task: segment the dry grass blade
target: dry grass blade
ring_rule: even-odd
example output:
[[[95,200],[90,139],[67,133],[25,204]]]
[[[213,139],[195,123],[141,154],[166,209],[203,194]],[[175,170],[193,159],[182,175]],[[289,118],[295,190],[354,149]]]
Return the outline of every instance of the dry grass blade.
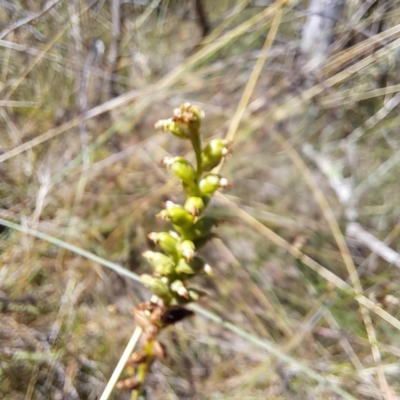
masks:
[[[212,32],[204,38],[201,44],[203,46],[208,44],[211,43],[218,38],[218,37],[223,31],[232,21],[239,13],[243,11],[250,2],[250,0],[242,0],[231,12],[218,26],[214,28]]]
[[[381,241],[361,227],[358,223],[350,223],[347,228],[347,233],[349,236],[357,238],[360,242],[364,244],[374,253],[378,255],[384,259],[389,263],[394,265],[400,269],[400,254],[392,249],[383,242]]]
[[[37,13],[29,15],[26,17],[17,21],[9,26],[9,27],[0,32],[0,39],[4,39],[3,38],[14,30],[23,26],[24,25],[28,24],[44,15],[46,13],[58,3],[61,1],[59,0],[52,0],[47,2],[41,11]]]
[[[112,375],[109,380],[103,393],[100,398],[100,400],[108,400],[127,362],[138,342],[142,333],[142,329],[140,327],[136,327],[123,353],[120,358],[118,363],[114,370]]]
[[[268,34],[254,68],[245,88],[235,113],[231,121],[226,137],[227,140],[232,141],[234,138],[240,123],[246,110],[260,74],[267,58],[268,52],[271,47],[277,33],[281,20],[283,12],[281,8],[279,8],[274,17]],[[282,1],[276,5],[280,5],[282,8],[288,1]],[[217,173],[221,168],[223,164],[222,164],[216,168]]]
[[[82,115],[78,116],[63,124],[57,127],[52,129],[45,133],[5,153],[0,155],[0,163],[5,161],[22,153],[73,128],[83,122],[100,115],[113,109],[129,102],[138,97],[141,93],[137,91],[132,91],[127,93],[93,108]]]
[[[334,237],[341,253],[349,275],[350,280],[357,296],[363,296],[363,289],[359,277],[348,248],[343,235],[331,208],[324,195],[317,185],[309,170],[299,155],[286,139],[282,137],[279,133],[273,132],[274,137],[280,144],[301,172],[303,178],[307,183],[311,190],[326,219]],[[387,382],[381,363],[382,361],[380,352],[377,343],[376,333],[372,323],[368,308],[360,304],[360,309],[366,329],[375,363],[377,364],[378,377],[380,382],[381,388],[387,399],[392,399],[392,392]]]
[[[240,218],[274,243],[286,251],[295,258],[299,260],[329,282],[334,285],[337,289],[342,290],[355,297],[355,300],[366,307],[371,311],[375,313],[391,325],[400,331],[400,321],[394,317],[363,295],[357,294],[351,286],[327,269],[308,256],[303,253],[296,247],[292,245],[274,232],[262,224],[224,196],[221,193],[216,195],[230,207],[235,210],[239,218]]]
[[[388,86],[384,88],[376,89],[365,91],[360,91],[360,93],[354,93],[354,90],[341,92],[336,95],[334,99],[328,96],[322,99],[321,100],[321,105],[326,108],[333,107],[338,107],[339,105],[350,104],[364,100],[371,99],[378,97],[385,96],[396,93],[400,92],[400,85],[395,85],[391,86]]]
[[[301,111],[303,103],[322,93],[327,89],[347,80],[354,74],[376,62],[378,59],[390,56],[400,45],[400,39],[397,39],[392,43],[369,56],[359,61],[333,76],[324,81],[323,85],[319,84],[307,90],[299,96],[289,101],[285,104],[272,111],[272,115],[277,122],[289,117],[295,116],[296,110]]]
[[[400,34],[400,25],[397,25],[368,39],[349,49],[345,50],[340,53],[333,56],[326,62],[323,68],[323,73],[327,75],[331,74],[342,67],[348,62],[362,55],[368,51],[371,47],[377,44],[381,44],[387,40],[393,40],[396,36]]]
[[[206,46],[162,79],[156,84],[148,88],[144,91],[132,91],[119,96],[93,108],[84,114],[74,118],[58,127],[54,128],[43,134],[5,153],[0,155],[0,163],[5,161],[61,134],[83,122],[128,103],[137,98],[141,98],[146,102],[151,102],[151,97],[174,84],[178,81],[182,74],[226,45],[247,31],[253,26],[272,15],[289,0],[284,0],[276,4],[272,5],[250,19],[228,32],[216,42]]]
[[[57,43],[62,36],[68,28],[68,26],[62,28],[56,33],[51,41],[46,45],[44,50],[33,59],[31,63],[27,66],[17,79],[13,82],[11,87],[4,95],[5,99],[8,100],[21,83],[22,83],[31,70],[36,66],[51,47],[56,43]]]
[[[289,337],[293,336],[293,331],[282,307],[280,309],[276,309],[275,307],[268,299],[262,291],[251,279],[247,271],[239,262],[229,250],[227,246],[223,242],[219,240],[215,240],[217,247],[221,249],[224,253],[228,255],[228,259],[231,260],[231,263],[236,266],[236,273],[238,277],[243,276],[246,281],[246,286],[250,284],[251,291],[254,295],[268,312],[270,314],[271,318],[278,327],[283,332]]]

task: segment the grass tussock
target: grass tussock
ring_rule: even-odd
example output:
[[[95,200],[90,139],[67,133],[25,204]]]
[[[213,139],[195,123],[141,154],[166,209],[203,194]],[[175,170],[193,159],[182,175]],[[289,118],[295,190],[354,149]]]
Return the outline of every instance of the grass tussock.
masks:
[[[147,399],[323,399],[327,398],[394,399],[399,393],[400,321],[399,190],[399,65],[400,15],[397,1],[376,1],[368,9],[362,1],[346,2],[336,24],[330,52],[318,71],[306,71],[300,48],[308,1],[202,1],[210,28],[206,37],[193,1],[124,1],[116,11],[111,2],[75,0],[46,2],[0,2],[0,67],[0,218],[27,230],[42,232],[141,275],[149,270],[140,254],[151,247],[145,234],[166,228],[155,216],[164,200],[180,201],[176,181],[158,162],[168,155],[187,155],[189,146],[153,129],[154,123],[183,101],[191,101],[205,110],[204,140],[227,136],[234,141],[232,158],[222,168],[233,187],[213,200],[210,213],[226,221],[218,227],[218,237],[203,250],[217,277],[200,284],[210,295],[200,302],[203,308],[222,317],[225,322],[200,315],[162,334],[168,350],[168,362],[155,364],[147,382]],[[76,252],[3,225],[0,220],[0,398],[5,399],[98,399],[135,327],[130,309],[150,295],[141,284],[108,269]],[[114,399],[128,399],[129,394],[116,390]],[[248,332],[242,336],[235,328]]]

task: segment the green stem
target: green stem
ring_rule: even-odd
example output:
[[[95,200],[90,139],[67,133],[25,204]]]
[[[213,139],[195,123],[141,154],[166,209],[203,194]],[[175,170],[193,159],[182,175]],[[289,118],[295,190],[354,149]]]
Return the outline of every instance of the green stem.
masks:
[[[147,362],[143,363],[138,366],[137,374],[136,376],[139,382],[141,382],[141,386],[138,388],[133,390],[131,396],[131,400],[138,400],[141,392],[142,392],[144,385],[145,378],[150,366],[153,356],[152,351],[152,347],[153,341],[151,340],[145,344],[145,349],[148,356],[147,358]]]
[[[139,399],[140,391],[142,389],[137,388],[139,389],[134,389],[131,394],[131,400],[137,400]]]
[[[202,163],[201,154],[202,150],[201,145],[201,140],[200,135],[198,131],[195,131],[191,138],[191,142],[196,156],[197,170],[197,177],[199,181],[201,179],[200,178],[202,174]]]

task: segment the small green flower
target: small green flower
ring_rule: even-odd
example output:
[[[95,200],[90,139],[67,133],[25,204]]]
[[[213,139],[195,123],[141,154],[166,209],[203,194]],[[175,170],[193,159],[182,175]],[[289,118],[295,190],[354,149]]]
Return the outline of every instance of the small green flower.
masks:
[[[184,103],[178,108],[174,110],[174,115],[172,118],[158,121],[155,125],[155,128],[170,132],[179,138],[184,139],[193,139],[193,136],[200,134],[198,131],[200,127],[201,121],[204,117],[204,113],[198,108],[194,106],[189,103]]]
[[[183,240],[182,242],[178,243],[177,248],[177,249],[181,256],[185,258],[187,262],[188,261],[192,260],[195,255],[195,252],[196,248],[193,242],[189,240]]]
[[[227,179],[223,178],[216,174],[208,174],[200,180],[199,184],[199,188],[203,196],[210,196],[214,194],[217,189],[229,186],[229,183]]]
[[[171,119],[160,120],[155,124],[155,128],[170,132],[179,138],[189,140],[191,136],[190,133],[189,125],[173,118],[169,118]]]
[[[168,166],[181,181],[185,184],[189,186],[196,186],[196,182],[197,176],[196,171],[190,162],[189,162],[183,157],[164,157],[163,163]]]
[[[205,204],[202,198],[200,197],[188,197],[185,203],[184,207],[186,211],[188,211],[191,215],[196,216],[200,214],[204,209],[205,208]]]
[[[181,258],[178,262],[176,266],[175,271],[177,274],[189,275],[193,275],[201,271],[203,271],[206,264],[204,260],[199,257],[194,257],[191,261],[187,261],[183,258]]]
[[[146,258],[149,262],[154,268],[156,273],[162,276],[168,276],[172,274],[175,268],[175,264],[173,260],[169,257],[161,253],[151,251],[147,251],[142,254],[144,258]]]
[[[194,216],[187,212],[184,208],[169,201],[166,201],[166,209],[162,210],[157,216],[158,216],[164,219],[168,219],[171,223],[180,228],[185,229],[191,227],[194,223]]]
[[[230,153],[229,142],[223,139],[214,139],[202,149],[202,142],[200,134],[200,127],[204,114],[198,107],[185,103],[175,110],[172,118],[158,121],[155,126],[171,133],[179,138],[188,140],[193,148],[196,160],[196,168],[183,157],[167,157],[162,161],[180,180],[187,197],[183,207],[170,201],[166,201],[165,208],[157,216],[170,221],[177,232],[152,232],[147,236],[158,245],[165,254],[158,252],[146,251],[143,255],[155,269],[153,275],[141,275],[142,282],[154,293],[151,300],[136,307],[134,313],[137,324],[144,330],[143,351],[132,361],[138,363],[137,378],[135,382],[143,383],[146,372],[155,356],[165,357],[165,349],[156,339],[161,329],[194,313],[186,309],[184,305],[196,301],[207,293],[195,288],[187,288],[189,280],[199,274],[213,275],[212,268],[201,258],[196,256],[196,251],[215,236],[211,230],[219,220],[202,215],[216,190],[230,185],[227,180],[216,174],[208,173],[215,167]],[[132,398],[137,399],[140,394],[137,390]],[[209,174],[203,176],[204,172]]]
[[[144,285],[150,289],[154,295],[155,295],[161,298],[169,301],[171,297],[168,285],[165,281],[160,278],[155,278],[149,275],[145,274],[144,274],[140,276],[140,277]]]
[[[148,236],[154,243],[158,244],[163,251],[170,256],[175,260],[179,259],[179,254],[177,248],[178,243],[179,243],[178,239],[169,233],[165,232],[153,232],[148,235]]]
[[[176,280],[170,284],[170,287],[172,291],[177,293],[178,295],[187,299],[189,299],[189,295],[187,290],[184,284],[181,280]]]
[[[201,297],[205,296],[208,294],[206,292],[198,289],[192,288],[188,288],[187,290],[188,294],[188,298],[183,297],[179,296],[174,296],[172,300],[171,299],[171,304],[181,305],[185,305],[189,303],[198,301]]]
[[[205,116],[204,112],[197,107],[189,103],[182,103],[179,108],[174,109],[174,120],[177,120],[188,125],[192,132],[197,132],[200,127],[201,121]]]
[[[202,167],[203,171],[209,171],[219,165],[223,158],[227,156],[231,152],[229,148],[229,141],[224,139],[214,139],[206,145],[201,155],[202,159]]]

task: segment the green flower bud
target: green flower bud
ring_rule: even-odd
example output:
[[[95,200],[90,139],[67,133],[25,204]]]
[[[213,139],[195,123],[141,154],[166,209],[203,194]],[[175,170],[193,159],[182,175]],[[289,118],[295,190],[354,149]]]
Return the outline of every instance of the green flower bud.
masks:
[[[177,245],[177,249],[180,254],[188,261],[192,260],[195,254],[195,246],[193,242],[189,240],[184,240]]]
[[[189,186],[196,186],[196,182],[197,176],[196,171],[192,165],[192,164],[188,162],[185,158],[181,157],[164,157],[163,163],[169,167],[180,180],[184,183]]]
[[[170,221],[176,226],[184,229],[189,227],[194,224],[194,216],[187,212],[184,208],[169,201],[166,201],[166,209],[162,210],[157,216]]]
[[[187,290],[184,284],[181,280],[177,280],[173,282],[170,285],[171,290],[176,293],[180,296],[188,299],[189,297],[188,291]]]
[[[197,107],[189,103],[182,103],[180,107],[174,110],[174,119],[186,124],[189,126],[192,133],[196,133],[200,127],[201,121],[205,116],[204,112]]]
[[[215,139],[210,142],[207,145],[204,149],[202,153],[202,167],[203,171],[209,171],[218,166],[222,159],[230,153],[229,145],[229,141],[224,139]]]
[[[181,139],[190,139],[190,132],[188,124],[175,119],[176,118],[169,118],[171,119],[160,120],[155,124],[155,128],[157,129],[161,129],[162,131],[166,131],[170,132],[176,136]]]
[[[230,185],[227,179],[223,178],[216,174],[208,174],[204,178],[203,177],[199,183],[199,188],[202,194],[206,196],[211,196],[214,192],[220,188],[226,187]]]
[[[187,261],[183,258],[180,259],[177,264],[175,271],[176,273],[186,275],[193,275],[203,270],[205,265],[206,265],[204,260],[198,257],[194,257],[191,261]]]
[[[180,107],[174,110],[174,115],[172,118],[158,121],[155,125],[155,129],[161,129],[164,131],[168,131],[178,137],[182,139],[191,139],[194,135],[198,135],[198,131],[200,126],[201,121],[204,117],[204,113],[198,108],[194,106],[189,103],[185,103],[180,105]]]
[[[188,198],[185,203],[184,207],[186,211],[188,211],[191,215],[196,216],[200,214],[203,210],[205,206],[203,199],[199,197],[188,197]]]
[[[179,242],[177,238],[173,237],[170,233],[164,232],[153,232],[148,235],[148,236],[154,243],[158,244],[163,251],[170,256],[177,260],[179,255],[177,248],[177,246]]]
[[[173,273],[175,268],[175,264],[171,258],[161,253],[149,251],[147,251],[142,254],[144,258],[146,258],[154,268],[156,272],[162,276],[167,276]]]
[[[155,278],[149,275],[145,274],[144,274],[140,276],[140,277],[144,285],[150,289],[154,295],[155,295],[163,299],[167,299],[170,298],[170,294],[168,285],[163,280],[159,278]]]
[[[180,296],[174,296],[172,300],[171,301],[171,305],[181,305],[179,306],[185,305],[189,303],[198,301],[203,296],[207,295],[207,293],[201,290],[196,289],[192,288],[187,288],[188,296],[189,297],[185,298]]]

